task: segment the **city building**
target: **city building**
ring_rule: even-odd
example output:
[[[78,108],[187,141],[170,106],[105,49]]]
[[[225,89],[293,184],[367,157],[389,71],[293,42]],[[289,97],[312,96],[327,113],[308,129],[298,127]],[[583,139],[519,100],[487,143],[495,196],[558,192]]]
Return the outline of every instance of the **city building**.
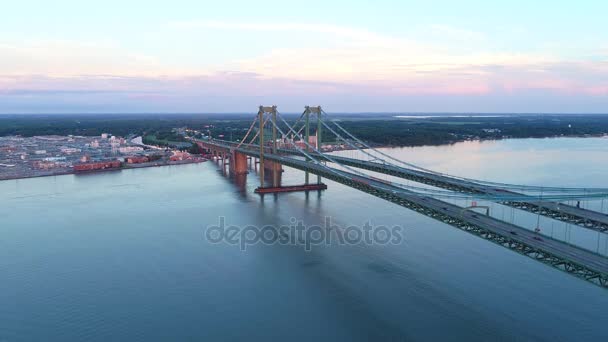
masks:
[[[137,152],[140,152],[144,150],[142,147],[134,146],[131,146],[127,147],[120,147],[119,150],[120,153],[125,154]]]
[[[186,152],[177,151],[173,151],[173,155],[169,157],[171,161],[177,161],[190,160],[192,159],[192,155],[190,153]]]
[[[62,148],[59,150],[63,153],[69,154],[78,153],[79,153],[83,150],[76,148]]]
[[[130,157],[125,157],[126,162],[129,164],[134,164],[145,163],[149,161],[149,158],[146,156],[128,156]]]

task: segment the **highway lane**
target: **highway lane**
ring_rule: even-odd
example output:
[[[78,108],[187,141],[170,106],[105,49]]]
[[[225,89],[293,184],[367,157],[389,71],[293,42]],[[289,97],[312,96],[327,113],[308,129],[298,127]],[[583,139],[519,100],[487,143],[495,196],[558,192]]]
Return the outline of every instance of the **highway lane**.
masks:
[[[494,188],[490,186],[479,184],[473,182],[450,177],[442,175],[374,162],[355,159],[332,155],[331,158],[340,163],[350,166],[395,176],[451,190],[464,189],[470,191],[497,196],[504,196],[505,200],[504,204],[532,212],[535,207],[539,206],[544,209],[545,213],[541,210],[541,215],[548,216],[561,221],[572,222],[580,225],[585,228],[603,232],[608,231],[608,215],[598,212],[562,203],[544,200],[540,201],[531,198],[526,200],[527,195],[511,191]],[[508,199],[509,196],[518,198],[512,201]]]
[[[459,219],[483,228],[502,237],[522,243],[534,249],[538,249],[562,259],[586,267],[604,275],[608,280],[608,258],[563,242],[543,236],[524,228],[497,219],[483,214],[474,212],[441,200],[426,196],[421,196],[415,193],[370,178],[366,178],[347,172],[339,171],[347,180],[359,180],[374,188],[378,191],[397,196],[406,200],[442,213],[455,219]],[[293,167],[297,164],[301,170],[307,169],[312,173],[326,172],[321,167],[313,163],[312,168],[309,162],[268,154],[264,154],[267,159],[274,160]]]
[[[442,210],[451,216],[456,216],[461,215],[466,221],[476,225],[481,226],[495,233],[523,243],[580,264],[592,267],[597,271],[603,273],[608,274],[608,259],[598,254],[578,248],[560,241],[543,236],[529,230],[494,218],[481,213],[477,213],[470,210],[464,210],[460,207],[429,197],[423,197],[421,200],[426,202],[426,205],[430,206],[437,210]],[[416,200],[414,197],[409,200]]]

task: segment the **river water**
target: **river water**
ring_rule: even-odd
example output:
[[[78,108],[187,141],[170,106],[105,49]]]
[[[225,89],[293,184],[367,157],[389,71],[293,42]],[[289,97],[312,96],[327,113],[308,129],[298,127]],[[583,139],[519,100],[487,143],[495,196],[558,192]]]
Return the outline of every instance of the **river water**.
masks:
[[[0,182],[0,341],[36,341],[299,340],[538,340],[608,340],[608,291],[457,229],[353,189],[326,180],[329,189],[320,194],[294,193],[261,197],[252,193],[259,181],[255,172],[238,181],[224,176],[213,161],[200,164],[129,170],[85,175],[71,175]],[[533,185],[606,186],[608,138],[508,140],[492,142],[468,142],[447,146],[392,149],[385,152],[422,166],[460,176]],[[396,244],[319,245],[307,250],[303,244],[255,244],[244,250],[227,243],[212,243],[205,238],[206,227],[217,224],[221,215],[229,225],[283,225],[294,219],[309,225],[322,225],[328,216],[339,227],[366,223],[403,227],[403,240]],[[556,225],[551,233],[605,254],[605,236]],[[303,173],[287,168],[283,175],[283,184],[302,183]],[[533,219],[519,213],[523,224]],[[493,208],[498,216],[503,209]]]

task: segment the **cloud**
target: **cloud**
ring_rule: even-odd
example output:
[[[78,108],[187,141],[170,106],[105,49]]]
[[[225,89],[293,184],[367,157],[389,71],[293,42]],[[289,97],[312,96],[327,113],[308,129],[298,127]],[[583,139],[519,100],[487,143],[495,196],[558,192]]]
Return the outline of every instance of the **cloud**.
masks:
[[[0,85],[10,83],[10,87],[0,89],[0,97],[64,95],[95,94],[156,95],[162,95],[168,97],[179,97],[183,95],[202,96],[253,96],[263,94],[291,95],[303,92],[309,92],[327,91],[350,88],[350,86],[331,82],[301,81],[284,78],[266,78],[256,74],[230,71],[197,76],[153,77],[122,77],[102,75],[90,75],[71,77],[52,77],[40,75],[24,76],[0,76]]]
[[[7,75],[31,75],[36,74],[54,76],[68,76],[106,73],[104,74],[127,76],[156,75],[185,73],[186,71],[182,69],[163,64],[157,57],[132,51],[110,41],[92,42],[82,42],[70,40],[31,40],[22,42],[0,43],[0,74]]]
[[[574,99],[605,98],[608,87],[608,60],[600,58],[586,59],[567,59],[548,53],[486,51],[478,41],[486,39],[482,33],[441,25],[431,26],[431,31],[457,41],[462,45],[471,44],[475,49],[454,49],[450,46],[380,34],[362,29],[332,25],[296,23],[259,23],[207,21],[171,22],[171,28],[181,30],[207,30],[256,31],[272,33],[299,32],[311,36],[311,42],[322,35],[329,43],[315,48],[288,47],[279,39],[272,48],[250,56],[230,55],[222,63],[184,66],[177,56],[191,54],[194,60],[198,50],[172,50],[162,57],[109,41],[83,43],[64,40],[33,40],[21,42],[0,42],[0,106],[6,112],[10,108],[27,107],[27,101],[64,104],[102,103],[123,103],[126,109],[139,108],[159,108],[191,111],[202,106],[223,104],[230,107],[238,101],[257,104],[277,98],[308,103],[324,101],[337,104],[338,98],[346,108],[365,99],[369,105],[381,99],[395,106],[409,104],[397,99],[430,99],[427,110],[439,109],[436,98],[462,98],[476,104],[497,96],[505,98],[526,98],[526,92],[547,98],[566,97]],[[203,52],[213,51],[214,46],[207,46]]]

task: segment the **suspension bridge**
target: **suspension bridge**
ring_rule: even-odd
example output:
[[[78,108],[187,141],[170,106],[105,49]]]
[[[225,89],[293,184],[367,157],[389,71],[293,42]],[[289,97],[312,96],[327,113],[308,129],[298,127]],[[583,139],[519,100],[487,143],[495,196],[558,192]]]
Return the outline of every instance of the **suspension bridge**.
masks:
[[[430,217],[605,288],[608,288],[608,257],[599,253],[599,236],[608,232],[608,215],[603,213],[604,199],[608,198],[608,188],[552,187],[502,183],[471,179],[433,171],[395,158],[357,138],[329,116],[320,106],[308,106],[295,122],[288,122],[275,106],[260,106],[244,138],[237,142],[209,138],[193,140],[204,150],[222,161],[222,167],[228,166],[230,174],[243,175],[249,172],[248,160],[259,167],[260,185],[255,191],[260,194],[300,191],[318,191],[328,189],[321,179],[328,179],[362,191]],[[539,226],[541,216],[598,232],[598,251],[593,251],[540,234],[540,226],[533,230],[491,216],[487,206],[485,214],[475,211],[483,207],[475,205],[477,200],[493,202],[513,209],[536,214]],[[305,171],[304,184],[281,185],[281,174],[283,166]],[[354,154],[348,157],[325,152],[322,144],[323,132]],[[601,211],[596,211],[580,207],[587,201],[601,201]],[[458,201],[471,201],[470,206],[451,203]],[[318,177],[311,183],[310,174]],[[315,135],[311,136],[311,128],[315,129]]]

